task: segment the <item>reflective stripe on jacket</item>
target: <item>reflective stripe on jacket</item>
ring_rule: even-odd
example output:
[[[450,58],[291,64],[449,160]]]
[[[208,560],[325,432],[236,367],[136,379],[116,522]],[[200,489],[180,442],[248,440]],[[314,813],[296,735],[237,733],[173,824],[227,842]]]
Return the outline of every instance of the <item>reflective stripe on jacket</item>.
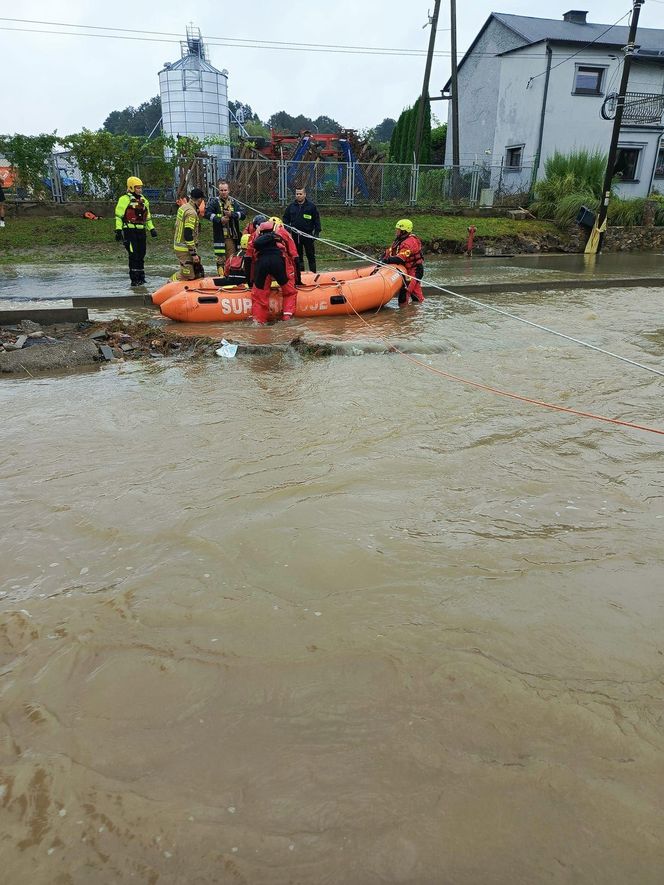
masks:
[[[179,207],[176,217],[174,236],[174,251],[195,251],[197,246],[199,234],[199,216],[196,206],[190,201]],[[192,240],[186,240],[185,238],[185,230],[192,230]]]
[[[138,202],[135,194],[127,192],[120,197],[115,208],[115,230],[130,229],[144,229],[151,230],[155,227],[151,217],[149,202],[145,197],[141,196],[141,200],[145,211],[145,224],[136,224],[129,221],[127,216],[132,214]]]

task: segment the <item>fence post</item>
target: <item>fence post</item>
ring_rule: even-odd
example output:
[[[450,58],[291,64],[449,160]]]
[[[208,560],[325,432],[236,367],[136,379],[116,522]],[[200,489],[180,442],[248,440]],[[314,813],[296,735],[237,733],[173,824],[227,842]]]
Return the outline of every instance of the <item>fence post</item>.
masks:
[[[353,196],[354,190],[353,186],[354,170],[353,164],[350,162],[346,162],[346,176],[345,199],[345,204],[349,206],[353,205]]]
[[[64,199],[57,161],[55,154],[52,153],[50,160],[51,183],[52,197],[54,202],[59,203],[63,203]]]
[[[280,203],[285,203],[287,198],[287,164],[285,160],[281,159],[277,161],[278,175],[278,198]]]
[[[419,178],[419,164],[415,163],[411,165],[410,194],[409,202],[412,206],[417,205]]]
[[[478,201],[479,193],[479,170],[477,166],[474,166],[472,174],[471,183],[471,187],[469,204],[472,206],[476,206]]]

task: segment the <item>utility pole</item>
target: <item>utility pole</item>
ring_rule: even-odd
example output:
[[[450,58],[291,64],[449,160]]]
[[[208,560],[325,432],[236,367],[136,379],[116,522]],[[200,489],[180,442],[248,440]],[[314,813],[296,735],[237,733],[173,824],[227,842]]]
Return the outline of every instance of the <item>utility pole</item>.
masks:
[[[451,28],[451,63],[452,115],[452,159],[453,167],[460,167],[459,111],[458,80],[457,57],[457,31],[456,0],[450,0]]]
[[[414,150],[415,162],[419,164],[423,129],[425,106],[427,105],[429,96],[429,85],[437,28],[441,0],[435,0],[433,16],[430,18],[431,30],[422,91],[418,111],[417,123]]]
[[[604,181],[602,191],[603,196],[596,221],[589,242],[589,252],[601,252],[604,236],[603,228],[606,221],[611,194],[611,188],[615,166],[618,146],[631,65],[635,47],[635,43],[641,7],[646,0],[633,0],[633,9],[627,44],[624,48],[625,57],[616,110]]]

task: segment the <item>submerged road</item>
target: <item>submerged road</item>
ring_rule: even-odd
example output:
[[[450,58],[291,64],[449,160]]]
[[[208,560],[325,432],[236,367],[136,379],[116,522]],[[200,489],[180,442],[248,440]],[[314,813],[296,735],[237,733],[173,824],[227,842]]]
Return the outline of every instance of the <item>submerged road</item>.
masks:
[[[90,373],[0,382],[3,537],[0,582],[0,802],[3,879],[13,883],[95,882],[407,885],[601,882],[605,885],[659,885],[664,861],[661,779],[664,748],[664,608],[661,591],[663,511],[661,438],[500,398],[432,374],[434,368],[552,402],[663,427],[661,379],[500,316],[440,297],[416,307],[371,316],[311,321],[259,329],[234,325],[233,338],[255,343],[285,342],[297,334],[347,343],[356,355],[314,360],[284,353],[213,361],[109,365]],[[664,352],[664,289],[587,290],[497,296],[499,306],[661,369]],[[380,336],[422,355],[421,367],[394,353],[366,353]]]

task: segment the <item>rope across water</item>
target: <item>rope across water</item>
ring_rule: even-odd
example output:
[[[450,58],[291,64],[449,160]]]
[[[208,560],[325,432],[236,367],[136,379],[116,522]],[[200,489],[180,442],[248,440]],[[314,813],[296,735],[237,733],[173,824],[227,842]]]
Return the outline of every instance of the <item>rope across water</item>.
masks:
[[[353,312],[371,331],[373,335],[385,343],[390,351],[397,353],[410,362],[430,372],[464,384],[502,396],[543,407],[552,410],[657,434],[664,435],[664,430],[636,423],[562,406],[500,389],[451,374],[431,366],[402,351],[374,330],[364,317],[351,306]],[[470,298],[424,278],[420,281],[432,288],[481,308],[489,310],[537,329],[551,334],[664,378],[664,371],[657,369],[564,333],[476,299]],[[315,237],[297,230],[298,235],[322,242],[351,257],[367,261],[378,266],[393,267],[395,265],[387,265],[346,244],[322,237]],[[261,211],[245,203],[241,203],[257,215]],[[284,226],[295,231],[289,224]]]

